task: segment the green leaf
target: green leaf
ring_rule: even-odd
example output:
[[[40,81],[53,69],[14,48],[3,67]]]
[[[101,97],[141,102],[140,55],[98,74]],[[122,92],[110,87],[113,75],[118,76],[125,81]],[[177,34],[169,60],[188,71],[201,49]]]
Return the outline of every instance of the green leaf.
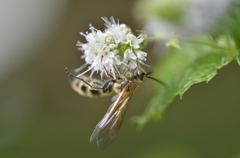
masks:
[[[224,33],[231,34],[239,50],[240,48],[240,28],[239,30],[240,22],[240,1],[235,1],[231,2],[231,7],[227,10],[229,10],[227,14],[223,16],[222,17],[217,26],[216,32],[214,33],[218,34],[222,34]]]
[[[140,129],[145,125],[151,120],[155,118],[160,119],[168,106],[173,100],[175,96],[180,95],[181,99],[185,92],[189,89],[191,85],[202,82],[208,82],[217,74],[217,70],[221,68],[226,65],[236,57],[237,52],[230,36],[222,36],[215,40],[210,36],[199,36],[194,39],[187,42],[181,45],[183,49],[176,49],[169,53],[167,57],[158,66],[154,72],[158,72],[159,73],[157,77],[167,83],[168,89],[161,88],[157,94],[150,102],[144,113],[141,116],[134,118]]]
[[[166,42],[166,46],[168,47],[171,46],[175,48],[181,49],[181,47],[180,47],[178,39],[175,37],[170,39],[168,39],[170,40]]]
[[[166,47],[171,47],[169,46],[176,48],[181,49],[178,38],[177,37],[174,33],[170,32],[169,34],[169,32],[161,31],[157,31],[154,36],[155,37],[148,37],[146,41],[147,42],[151,42],[160,41],[160,40],[162,41],[166,41],[166,44],[165,42]]]

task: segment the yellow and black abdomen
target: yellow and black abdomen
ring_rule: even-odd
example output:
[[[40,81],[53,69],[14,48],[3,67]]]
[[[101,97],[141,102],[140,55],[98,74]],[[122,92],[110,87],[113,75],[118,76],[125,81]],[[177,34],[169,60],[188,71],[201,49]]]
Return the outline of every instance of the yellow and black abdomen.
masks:
[[[104,83],[101,80],[90,78],[84,75],[81,76],[81,78],[85,81],[80,80],[81,79],[74,78],[70,76],[70,83],[73,89],[81,95],[83,96],[92,97],[98,97],[111,95],[113,92],[113,88],[109,86],[107,90],[102,89],[98,89],[92,88],[95,87],[101,88],[104,87]],[[83,82],[86,81],[88,83],[90,84],[88,85],[87,84]]]

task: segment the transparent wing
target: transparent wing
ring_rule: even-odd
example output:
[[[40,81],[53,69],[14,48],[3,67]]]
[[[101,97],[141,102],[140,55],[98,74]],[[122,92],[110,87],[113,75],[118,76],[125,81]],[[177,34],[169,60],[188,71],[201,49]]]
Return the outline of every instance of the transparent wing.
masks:
[[[91,136],[90,141],[91,142],[96,139],[99,148],[103,149],[109,146],[115,139],[121,126],[123,120],[132,95],[132,93],[126,93],[126,88],[127,90],[126,86],[120,94],[118,98],[109,108],[105,115],[102,119],[97,125]]]

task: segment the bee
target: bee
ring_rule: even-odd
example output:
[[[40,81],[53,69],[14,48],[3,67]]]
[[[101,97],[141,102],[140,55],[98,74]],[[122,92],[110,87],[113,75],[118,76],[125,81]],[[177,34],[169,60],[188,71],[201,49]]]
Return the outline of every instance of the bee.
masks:
[[[130,102],[132,96],[138,87],[140,83],[145,79],[143,78],[149,78],[154,80],[162,84],[166,84],[161,81],[149,76],[152,73],[145,73],[142,68],[139,67],[132,71],[127,71],[126,73],[119,75],[115,79],[112,77],[104,83],[100,80],[90,78],[84,75],[81,75],[81,78],[77,76],[78,71],[69,72],[66,67],[66,71],[70,77],[70,82],[73,89],[81,95],[91,97],[95,97],[111,95],[114,93],[112,92],[118,93],[112,98],[112,102],[113,102],[102,119],[100,121],[95,128],[90,138],[90,142],[97,141],[97,144],[100,149],[104,149],[108,147],[115,139],[118,133],[124,118],[125,114]]]

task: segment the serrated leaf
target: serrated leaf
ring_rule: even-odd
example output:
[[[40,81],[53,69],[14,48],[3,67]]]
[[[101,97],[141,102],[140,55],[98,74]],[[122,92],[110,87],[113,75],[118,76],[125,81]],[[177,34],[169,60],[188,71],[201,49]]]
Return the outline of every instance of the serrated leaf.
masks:
[[[168,55],[157,68],[157,71],[153,71],[159,73],[158,78],[162,80],[167,83],[168,89],[161,88],[156,96],[152,99],[145,112],[140,116],[136,120],[139,128],[141,128],[154,118],[160,119],[167,108],[170,102],[171,103],[175,96],[180,95],[181,99],[185,92],[189,89],[191,85],[202,82],[208,82],[217,74],[217,70],[226,65],[236,57],[237,52],[232,50],[236,50],[233,46],[231,42],[225,42],[228,41],[232,41],[229,36],[223,36],[219,38],[215,41],[211,36],[200,36],[182,45],[182,50],[176,49],[169,53]]]

